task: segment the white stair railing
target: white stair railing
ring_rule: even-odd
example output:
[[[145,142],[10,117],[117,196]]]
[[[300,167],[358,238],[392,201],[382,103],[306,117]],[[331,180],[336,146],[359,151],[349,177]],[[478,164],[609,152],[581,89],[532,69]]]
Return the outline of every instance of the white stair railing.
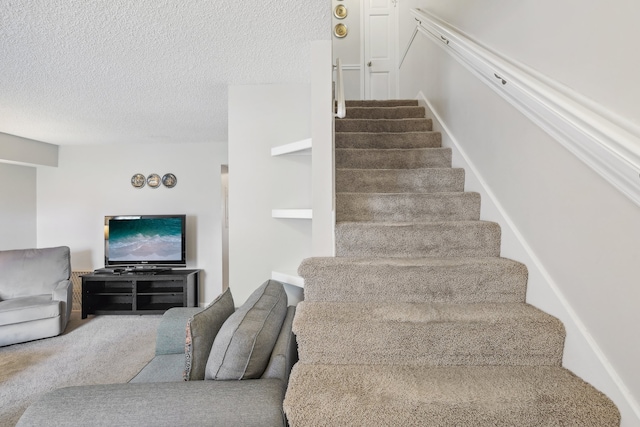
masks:
[[[640,128],[628,120],[608,110],[558,82],[512,59],[508,59],[482,46],[449,24],[424,9],[411,9],[416,26],[399,64],[400,68],[418,33],[435,42],[482,81],[559,142],[563,146],[633,201],[640,206]]]
[[[335,66],[336,70],[335,95],[336,99],[336,111],[335,116],[339,118],[344,118],[346,115],[346,105],[344,91],[342,66],[341,59],[337,57]]]

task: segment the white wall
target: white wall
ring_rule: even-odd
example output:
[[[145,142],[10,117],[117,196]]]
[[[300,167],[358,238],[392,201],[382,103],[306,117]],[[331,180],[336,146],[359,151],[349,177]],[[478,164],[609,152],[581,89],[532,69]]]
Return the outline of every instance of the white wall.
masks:
[[[201,305],[212,301],[221,291],[221,225],[220,166],[227,162],[227,144],[191,144],[137,145],[61,146],[59,150],[59,168],[38,167],[37,182],[38,195],[37,240],[39,246],[67,245],[71,248],[72,270],[91,270],[104,266],[104,250],[103,223],[105,215],[132,214],[187,214],[187,245],[188,267],[203,269],[199,298]],[[162,186],[154,189],[147,186],[136,190],[129,181],[135,173],[163,175],[170,172],[177,176],[178,184],[172,190]]]
[[[484,192],[482,216],[486,219],[498,220],[504,229],[502,255],[526,262],[530,271],[528,301],[561,319],[568,328],[564,364],[611,397],[622,411],[623,426],[640,426],[637,397],[640,393],[640,345],[636,329],[640,321],[638,278],[640,274],[640,209],[493,92],[434,43],[419,34],[401,70],[401,97],[415,97],[422,93],[450,133],[447,143],[457,142],[466,159],[457,154],[453,163],[468,168],[467,190]],[[595,2],[505,1],[448,1],[401,1],[400,50],[404,49],[414,25],[407,11],[411,7],[422,7],[446,19],[490,49],[524,63],[600,102],[603,107],[624,116],[629,123],[637,119],[640,107],[637,103],[640,87],[634,83],[640,64],[634,57],[619,54],[624,51],[625,35],[640,36],[640,30],[629,17],[640,12],[640,5],[631,2],[617,3],[615,8]],[[616,33],[616,45],[607,37]],[[604,67],[611,73],[605,80]]]
[[[271,216],[272,209],[285,208],[311,208],[311,156],[287,156],[271,157],[271,148],[277,146],[305,139],[311,136],[311,116],[310,85],[303,84],[281,85],[232,86],[229,90],[229,251],[230,263],[229,274],[230,286],[236,305],[242,304],[250,294],[266,280],[270,278],[273,270],[296,271],[301,260],[311,255],[311,221],[302,219],[276,219]],[[287,287],[291,305],[302,297],[301,288]]]
[[[0,250],[33,248],[37,246],[36,231],[36,169],[32,167],[0,163]]]

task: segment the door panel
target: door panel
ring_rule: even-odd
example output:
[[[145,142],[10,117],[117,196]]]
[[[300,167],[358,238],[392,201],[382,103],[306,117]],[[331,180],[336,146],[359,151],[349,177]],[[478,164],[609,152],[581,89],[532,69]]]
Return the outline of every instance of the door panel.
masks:
[[[389,93],[391,92],[390,83],[389,73],[372,73],[370,80],[370,99],[389,99]]]
[[[368,0],[369,11],[374,14],[389,14],[388,9],[392,6],[391,1],[387,0]]]
[[[388,60],[390,52],[389,45],[390,36],[389,31],[389,17],[385,15],[381,16],[370,16],[369,20],[370,28],[370,37],[369,39],[370,47],[369,51],[370,55],[370,60]]]
[[[392,99],[397,97],[396,34],[397,11],[392,0],[364,0],[363,21],[364,28],[363,53],[365,65],[364,69],[365,99]]]

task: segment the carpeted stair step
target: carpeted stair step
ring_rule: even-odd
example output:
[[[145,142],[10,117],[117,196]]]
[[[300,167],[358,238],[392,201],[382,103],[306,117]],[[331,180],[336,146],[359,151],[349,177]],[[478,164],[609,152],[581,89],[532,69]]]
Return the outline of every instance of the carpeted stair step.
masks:
[[[396,222],[478,220],[480,216],[480,194],[473,192],[438,193],[350,193],[338,192],[336,196],[336,221]]]
[[[335,120],[335,132],[390,132],[394,133],[403,132],[411,132],[432,131],[432,120],[425,118],[388,119],[378,119],[374,120],[366,119],[353,119],[346,118]]]
[[[335,163],[337,168],[377,169],[399,169],[403,168],[407,169],[424,168],[444,168],[451,167],[451,149],[447,148],[425,148],[403,149],[351,149],[339,148],[335,150]]]
[[[350,192],[355,193],[359,192],[390,193],[460,192],[464,191],[464,183],[465,171],[461,168],[426,168],[422,169],[336,169],[335,176],[335,184],[336,192]]]
[[[353,119],[389,119],[412,118],[425,118],[425,108],[420,106],[403,106],[383,107],[377,106],[375,107],[349,107],[347,117]]]
[[[336,241],[336,256],[353,257],[494,257],[500,256],[500,243],[501,231],[498,224],[485,221],[448,221],[446,222],[414,223],[389,223],[343,222],[337,223],[335,227]]]
[[[485,365],[501,366],[522,365],[561,365],[565,333],[563,325],[558,319],[524,303],[485,303],[463,304],[421,303],[311,302],[305,301],[298,304],[293,326],[299,347],[299,359],[302,363],[388,365],[458,366]]]
[[[354,107],[387,107],[410,106],[419,106],[418,101],[414,99],[406,99],[402,100],[346,100],[345,103],[347,108]]]
[[[368,257],[486,257],[499,256],[501,231],[498,224],[485,221],[439,221],[421,223],[409,222],[405,223],[393,222],[344,222],[336,223],[335,229],[336,239],[336,256]]]
[[[512,260],[498,257],[480,258],[363,258],[341,257],[314,257],[303,260],[298,269],[298,274],[305,279],[305,301],[362,302],[452,303],[525,302],[528,273],[525,265]]]
[[[479,366],[475,367],[446,367],[323,365],[309,365],[298,363],[293,369],[284,403],[284,408],[291,427],[312,426],[348,426],[352,427],[391,426],[475,427],[514,426],[523,427],[556,426],[607,427],[620,426],[620,415],[615,405],[604,395],[566,369],[559,367],[544,366],[528,367],[524,366],[504,367]]]
[[[356,132],[335,132],[335,148],[401,148],[434,148],[441,147],[441,132],[410,132],[388,133]]]

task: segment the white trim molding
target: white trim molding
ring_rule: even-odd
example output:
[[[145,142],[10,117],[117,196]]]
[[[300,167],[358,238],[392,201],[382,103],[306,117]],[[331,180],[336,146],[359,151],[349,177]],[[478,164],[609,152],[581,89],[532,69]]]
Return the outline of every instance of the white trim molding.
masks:
[[[412,9],[411,13],[416,21],[416,29],[405,51],[405,56],[417,32],[433,40],[487,85],[555,139],[562,145],[616,188],[640,206],[640,130],[628,121],[563,85],[516,61],[506,59],[477,43],[446,22],[422,9]]]

